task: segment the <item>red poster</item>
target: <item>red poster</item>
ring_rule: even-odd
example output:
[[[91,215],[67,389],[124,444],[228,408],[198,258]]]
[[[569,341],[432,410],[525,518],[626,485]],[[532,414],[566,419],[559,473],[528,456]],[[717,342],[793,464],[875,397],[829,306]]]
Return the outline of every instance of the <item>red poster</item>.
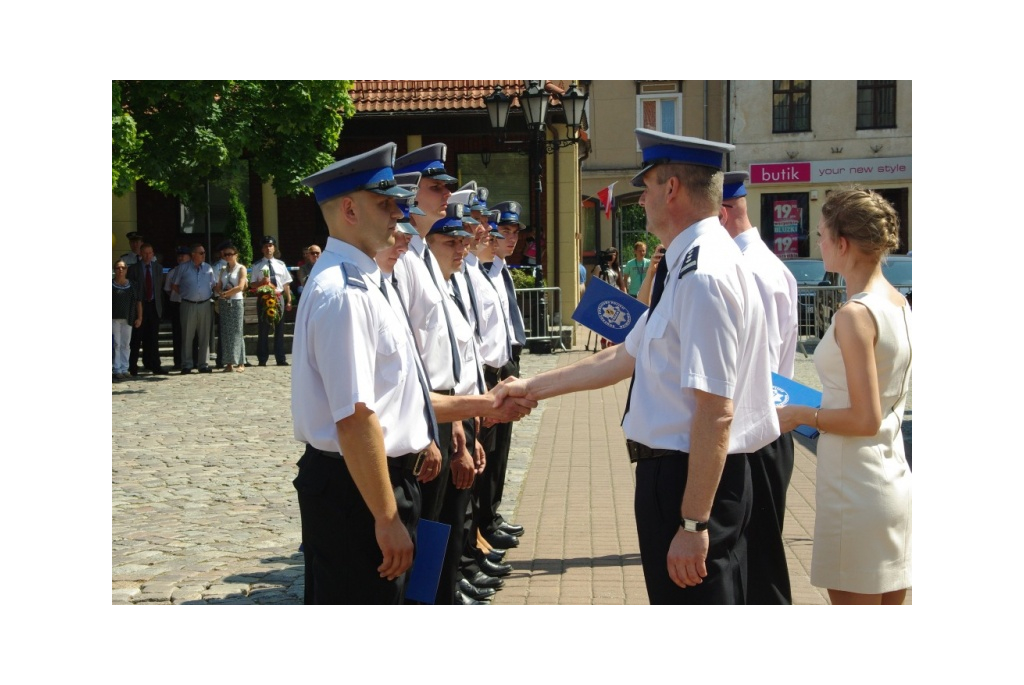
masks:
[[[802,213],[796,200],[779,200],[774,203],[773,211],[774,239],[774,251],[779,258],[798,257],[798,242]]]

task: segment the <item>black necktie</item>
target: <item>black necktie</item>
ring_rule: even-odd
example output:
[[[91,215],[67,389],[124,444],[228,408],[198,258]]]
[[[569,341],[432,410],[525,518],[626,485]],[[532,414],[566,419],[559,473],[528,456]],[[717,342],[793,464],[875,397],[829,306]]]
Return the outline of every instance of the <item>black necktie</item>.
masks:
[[[429,394],[429,387],[423,371],[420,366],[418,359],[414,359],[413,362],[416,367],[417,373],[425,403],[425,410],[427,415],[430,431],[430,437],[431,441],[436,441],[439,432],[435,414],[432,405]],[[390,305],[390,300],[385,283],[383,272],[381,272],[379,289]],[[396,293],[401,304],[402,298],[396,287]],[[404,302],[402,305],[404,312]]]
[[[517,344],[521,346],[525,345],[526,340],[524,323],[522,317],[515,294],[515,289],[509,272],[507,266],[502,268],[502,275],[508,296],[509,313],[509,317],[513,327]]]
[[[461,363],[450,319],[450,314],[446,306],[444,293],[441,289],[433,272],[431,256],[429,249],[425,248],[423,257],[430,275],[441,297],[442,308],[445,314],[447,329],[453,361],[454,382],[458,385],[461,369]]]
[[[647,313],[648,319],[663,295],[667,273],[667,261],[664,254],[656,269],[656,276],[652,288],[651,305]],[[630,408],[631,397],[635,379],[635,368],[634,370],[627,396],[627,400],[621,424]]]
[[[478,339],[481,337],[480,326],[479,322],[480,318],[474,286],[468,272],[468,268],[464,262],[462,272],[466,282],[467,290],[470,302],[470,306],[474,314],[474,327],[475,333]]]
[[[272,260],[268,259],[267,264],[269,268],[270,280],[273,285],[277,287],[277,280]]]
[[[454,278],[450,278],[450,282],[452,290],[452,296],[455,302],[467,323],[469,322],[469,319],[466,307],[461,296],[460,288]]]

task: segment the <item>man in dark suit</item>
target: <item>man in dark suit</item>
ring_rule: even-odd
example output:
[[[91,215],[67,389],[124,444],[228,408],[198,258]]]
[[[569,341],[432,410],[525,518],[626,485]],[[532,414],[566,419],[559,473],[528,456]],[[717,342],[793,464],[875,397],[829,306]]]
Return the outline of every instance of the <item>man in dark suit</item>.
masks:
[[[155,374],[168,374],[161,366],[158,343],[159,327],[163,309],[163,266],[155,259],[153,246],[148,243],[143,243],[140,249],[140,260],[129,267],[128,277],[135,285],[138,300],[143,304],[143,318],[141,327],[133,330],[129,363],[129,372],[133,377],[138,375],[139,348],[141,343],[144,368]]]

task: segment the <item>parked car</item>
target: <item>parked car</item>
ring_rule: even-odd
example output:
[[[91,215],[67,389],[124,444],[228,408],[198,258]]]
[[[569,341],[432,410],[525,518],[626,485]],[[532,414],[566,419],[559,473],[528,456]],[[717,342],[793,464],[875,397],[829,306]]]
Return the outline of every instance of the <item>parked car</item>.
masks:
[[[819,338],[824,334],[836,310],[845,302],[846,296],[844,279],[841,275],[829,273],[835,285],[842,288],[818,293],[815,316],[815,327]],[[912,258],[907,255],[889,255],[882,263],[882,272],[887,281],[902,294],[912,306]]]

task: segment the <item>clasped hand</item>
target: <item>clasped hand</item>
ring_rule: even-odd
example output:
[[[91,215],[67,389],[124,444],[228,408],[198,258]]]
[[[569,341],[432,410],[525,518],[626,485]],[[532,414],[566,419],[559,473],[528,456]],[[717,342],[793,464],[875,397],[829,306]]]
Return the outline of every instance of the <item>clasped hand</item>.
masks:
[[[493,398],[492,413],[484,419],[484,425],[489,427],[498,423],[517,421],[530,414],[531,410],[537,406],[537,401],[527,396],[525,390],[525,382],[514,377],[510,377],[502,381],[487,393]]]

